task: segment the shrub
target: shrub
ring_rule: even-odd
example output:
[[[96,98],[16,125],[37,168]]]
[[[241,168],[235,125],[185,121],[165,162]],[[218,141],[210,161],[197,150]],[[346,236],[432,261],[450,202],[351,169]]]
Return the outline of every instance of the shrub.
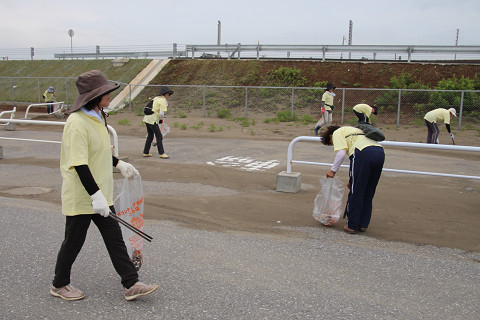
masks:
[[[217,111],[217,116],[218,118],[227,119],[231,117],[231,113],[229,109],[227,108],[221,108],[221,109]]]
[[[307,78],[301,75],[302,71],[296,68],[297,67],[292,68],[288,67],[280,67],[279,69],[270,71],[267,74],[267,80],[269,81],[271,86],[280,86],[295,87],[299,87],[306,86]]]
[[[178,113],[179,118],[185,118],[188,116],[186,114],[180,111]]]
[[[308,124],[317,122],[317,120],[312,117],[314,116],[310,115],[303,115],[301,119],[299,120],[304,124]]]
[[[295,120],[296,119],[296,115],[297,114],[293,113],[293,117],[291,111],[285,110],[287,111],[279,111],[276,113],[278,121],[281,122],[290,122]]]

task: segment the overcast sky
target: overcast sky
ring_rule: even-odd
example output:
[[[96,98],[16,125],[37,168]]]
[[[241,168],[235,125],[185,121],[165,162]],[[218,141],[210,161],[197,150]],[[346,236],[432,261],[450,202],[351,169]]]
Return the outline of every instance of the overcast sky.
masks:
[[[221,44],[255,44],[259,41],[264,44],[303,44],[340,45],[344,36],[348,41],[349,21],[353,21],[353,45],[455,45],[456,29],[460,29],[458,45],[480,45],[480,0],[474,0],[377,0],[341,0],[337,1],[307,0],[286,1],[282,0],[239,0],[235,1],[221,0],[176,0],[172,1],[150,0],[125,1],[99,0],[0,0],[0,48],[34,48],[70,47],[69,29],[74,29],[73,47],[106,46],[193,44],[217,44],[217,21],[221,21]]]

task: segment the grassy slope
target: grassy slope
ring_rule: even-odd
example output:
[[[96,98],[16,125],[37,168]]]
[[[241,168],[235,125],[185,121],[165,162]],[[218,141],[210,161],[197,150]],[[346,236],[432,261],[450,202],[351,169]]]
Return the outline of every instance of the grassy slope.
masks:
[[[150,84],[184,85],[251,86],[266,86],[271,85],[272,81],[268,79],[268,74],[282,67],[297,68],[300,72],[300,77],[303,82],[302,86],[314,86],[319,83],[334,82],[337,87],[350,88],[354,87],[363,88],[382,88],[390,84],[390,79],[403,73],[412,74],[414,79],[432,88],[442,79],[449,78],[455,75],[458,79],[462,76],[473,78],[480,74],[480,65],[428,64],[400,63],[340,62],[261,60],[172,60]],[[140,59],[136,60],[132,59],[122,67],[113,67],[112,60],[59,60],[27,61],[0,61],[0,77],[75,77],[85,71],[93,69],[99,69],[111,80],[128,83],[152,60]],[[65,91],[69,91],[69,103],[77,93],[73,78],[68,81],[58,79],[22,80],[24,83],[13,83],[19,87],[15,89],[15,97],[17,101],[37,101],[45,89],[51,85],[57,88],[57,100],[65,100]],[[0,79],[0,100],[8,101],[12,99],[12,82],[8,79]],[[157,88],[147,88],[135,101],[142,105],[149,97],[153,96]],[[294,79],[289,83],[277,83],[277,85],[294,86],[299,82]]]
[[[71,91],[68,99],[71,104],[77,92],[73,79],[85,71],[97,69],[102,71],[108,79],[124,83],[128,83],[152,60],[142,59],[137,60],[132,60],[120,67],[114,67],[111,60],[57,60],[25,61],[0,61],[0,77],[33,77],[36,79],[16,79],[13,84],[10,79],[0,79],[0,100],[4,101],[8,101],[12,99],[12,85],[16,85],[15,94],[16,101],[37,102],[44,90],[49,86],[55,86],[57,94],[57,101],[66,101],[66,90]],[[70,77],[73,78],[69,80],[61,79],[54,79],[54,77],[59,77],[63,78]],[[47,77],[44,79],[37,79],[37,77]]]

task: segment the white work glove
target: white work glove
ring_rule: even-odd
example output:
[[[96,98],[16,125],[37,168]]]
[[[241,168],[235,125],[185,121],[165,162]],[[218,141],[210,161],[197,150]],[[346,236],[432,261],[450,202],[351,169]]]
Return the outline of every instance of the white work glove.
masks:
[[[454,134],[450,132],[450,135],[453,140],[454,138]]]
[[[136,170],[134,166],[126,162],[119,160],[116,167],[120,170],[123,176],[128,178],[134,175],[138,175],[139,174],[138,170]]]
[[[108,217],[109,215],[110,209],[106,199],[100,189],[97,192],[92,195],[91,196],[92,201],[92,205],[94,213],[98,213],[104,217]]]

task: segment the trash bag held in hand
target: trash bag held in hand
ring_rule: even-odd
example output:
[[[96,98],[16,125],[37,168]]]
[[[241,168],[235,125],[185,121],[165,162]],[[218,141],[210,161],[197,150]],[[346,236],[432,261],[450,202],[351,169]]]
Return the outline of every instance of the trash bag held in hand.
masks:
[[[159,124],[160,131],[163,137],[168,133],[170,132],[170,126],[169,128],[165,121],[162,122],[164,123]]]
[[[319,180],[322,186],[320,191],[314,201],[313,218],[326,226],[331,226],[339,220],[343,212],[342,207],[342,201],[345,189],[344,183],[336,177],[330,178],[324,177]]]
[[[142,181],[140,175],[134,175],[133,178],[124,177],[122,188],[120,194],[115,198],[114,203],[117,212],[117,216],[121,218],[135,227],[143,231],[143,226],[144,222],[143,217],[144,202]],[[130,258],[138,272],[143,262],[142,252],[143,250],[143,238],[126,227],[120,224],[124,241]]]

